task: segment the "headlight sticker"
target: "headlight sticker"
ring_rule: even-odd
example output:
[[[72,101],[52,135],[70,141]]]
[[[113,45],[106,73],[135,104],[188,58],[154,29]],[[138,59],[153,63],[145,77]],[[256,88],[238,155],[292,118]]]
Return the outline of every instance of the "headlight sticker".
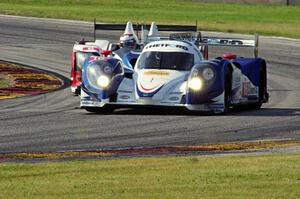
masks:
[[[103,68],[103,72],[107,74],[111,74],[112,71],[110,66],[106,66]]]
[[[205,68],[202,73],[204,79],[208,81],[214,78],[215,74],[212,68]]]

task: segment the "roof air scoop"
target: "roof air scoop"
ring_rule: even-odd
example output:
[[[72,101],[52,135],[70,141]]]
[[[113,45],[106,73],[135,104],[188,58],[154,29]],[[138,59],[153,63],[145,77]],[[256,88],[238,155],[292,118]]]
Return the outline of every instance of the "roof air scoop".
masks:
[[[124,36],[126,34],[134,34],[133,26],[131,21],[128,21],[124,32]]]
[[[149,33],[148,32],[148,37],[160,37],[157,26],[155,22],[152,22]]]
[[[124,35],[120,37],[120,41],[121,40],[122,40],[121,38],[134,37],[135,40],[138,41],[138,38],[134,32],[133,26],[131,21],[128,21],[124,32],[123,34]]]

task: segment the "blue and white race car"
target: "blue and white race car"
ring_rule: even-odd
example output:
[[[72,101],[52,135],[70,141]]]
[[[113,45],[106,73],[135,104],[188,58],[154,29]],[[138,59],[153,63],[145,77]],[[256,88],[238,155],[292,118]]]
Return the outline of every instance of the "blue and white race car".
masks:
[[[126,56],[96,57],[92,57],[85,62],[82,71],[82,80],[80,102],[80,106],[90,112],[99,112],[105,113],[110,112],[119,107],[152,106],[182,108],[192,111],[209,111],[215,113],[223,113],[235,107],[242,105],[246,105],[252,108],[260,108],[262,104],[268,101],[267,84],[267,76],[266,61],[261,58],[244,58],[231,54],[226,54],[222,57],[215,59],[207,60],[207,45],[253,46],[257,50],[257,45],[258,39],[252,40],[243,40],[208,38],[201,38],[201,41],[196,42],[193,40],[170,37],[151,42],[145,45],[143,49],[139,54],[134,67],[130,69],[125,63],[128,63],[128,57],[133,57],[125,53]]]

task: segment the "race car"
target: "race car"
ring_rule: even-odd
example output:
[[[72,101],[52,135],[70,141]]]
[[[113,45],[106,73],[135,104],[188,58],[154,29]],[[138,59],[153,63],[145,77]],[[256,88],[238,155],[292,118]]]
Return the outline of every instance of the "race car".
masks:
[[[80,93],[81,77],[81,72],[84,61],[88,58],[93,55],[96,56],[100,56],[101,54],[101,50],[99,46],[95,45],[87,44],[83,41],[79,41],[81,42],[76,42],[73,47],[72,55],[72,59],[71,78],[71,90],[74,95],[78,95]]]
[[[95,19],[94,21],[94,41],[86,41],[82,38],[81,41],[76,41],[73,47],[72,56],[71,81],[71,92],[76,96],[80,94],[81,76],[82,66],[85,60],[89,60],[90,56],[102,56],[106,57],[111,55],[118,59],[122,61],[125,60],[124,65],[126,70],[132,71],[135,63],[141,51],[145,44],[153,40],[160,38],[155,22],[152,23],[151,26],[147,25],[133,25],[130,21],[125,24],[97,24]],[[124,30],[124,32],[120,38],[119,43],[114,43],[107,40],[100,39],[96,39],[96,30],[108,30],[112,31],[117,30]],[[182,30],[195,30],[195,26],[178,26],[174,25],[168,26],[164,25],[159,27],[161,31]],[[140,29],[141,33],[140,43],[137,36],[139,32]],[[148,34],[146,34],[148,28],[150,30]]]
[[[190,111],[209,111],[217,114],[226,112],[241,105],[246,105],[252,108],[259,109],[263,103],[268,102],[267,83],[267,71],[266,62],[264,59],[257,57],[258,36],[253,40],[226,39],[224,38],[200,38],[201,41],[190,39],[184,39],[180,36],[174,37],[174,35],[166,39],[162,39],[148,43],[144,48],[137,60],[131,75],[126,75],[124,64],[124,60],[122,61],[113,57],[95,57],[90,61],[87,60],[83,66],[80,104],[81,108],[85,109],[90,112],[108,113],[119,107],[130,107],[147,106],[183,108]],[[208,45],[249,46],[253,46],[255,50],[255,58],[247,58],[239,57],[233,54],[225,54],[221,57],[209,60],[205,59],[207,50],[199,50]]]

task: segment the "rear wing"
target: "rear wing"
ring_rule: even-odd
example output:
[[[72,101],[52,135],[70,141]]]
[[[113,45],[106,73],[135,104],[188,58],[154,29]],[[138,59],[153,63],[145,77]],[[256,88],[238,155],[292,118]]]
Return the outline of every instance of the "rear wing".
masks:
[[[191,32],[185,32],[183,33],[173,33],[169,35],[169,40],[171,40],[186,41],[194,43],[195,45],[199,47],[200,43],[200,38],[199,40],[200,31],[199,33],[195,32],[189,33]]]
[[[254,35],[254,39],[245,39],[231,38],[227,38],[209,37],[201,37],[201,33],[200,36],[200,44],[203,45],[209,45],[222,46],[241,47],[253,47],[254,55],[255,58],[259,57],[258,56],[258,50],[259,38],[258,34],[256,34]]]
[[[157,25],[159,31],[178,31],[176,32],[183,31],[191,31],[196,32],[197,30],[197,23],[195,26],[189,25],[191,26],[183,25]],[[104,24],[96,23],[96,19],[94,19],[94,40],[96,40],[96,30],[110,30],[114,31],[121,30],[125,30],[126,26],[126,24]],[[151,26],[150,24],[133,24],[133,28],[137,31],[137,37],[140,29],[140,31],[145,30],[149,30]]]
[[[258,57],[258,47],[259,37],[256,33],[253,39],[245,39],[231,38],[211,37],[201,36],[201,31],[197,35],[190,33],[179,33],[170,34],[170,37],[165,39],[178,40],[183,40],[193,42],[198,46],[206,46],[210,45],[223,46],[248,47],[253,47],[254,51],[254,57]],[[197,33],[197,20],[195,25],[157,25],[158,31],[165,31],[186,32],[190,32]],[[96,30],[109,30],[116,31],[125,30],[127,24],[108,24],[96,23],[96,19],[94,17],[94,40],[96,40]],[[142,44],[144,44],[144,30],[149,30],[151,26],[150,24],[133,24],[133,27],[136,32],[136,34],[139,38],[139,31],[141,31]]]

